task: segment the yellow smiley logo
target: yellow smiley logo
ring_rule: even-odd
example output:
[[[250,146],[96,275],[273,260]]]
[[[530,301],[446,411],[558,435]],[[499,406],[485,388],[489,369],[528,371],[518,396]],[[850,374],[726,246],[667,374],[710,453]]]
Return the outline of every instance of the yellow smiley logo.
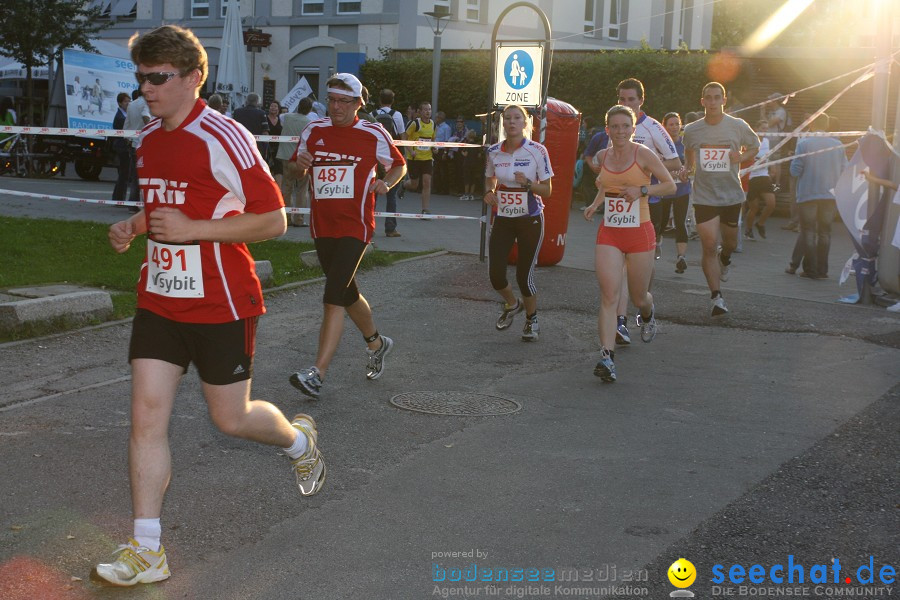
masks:
[[[680,558],[669,567],[667,572],[670,583],[677,588],[686,588],[692,585],[696,578],[696,569],[691,562],[683,558]]]

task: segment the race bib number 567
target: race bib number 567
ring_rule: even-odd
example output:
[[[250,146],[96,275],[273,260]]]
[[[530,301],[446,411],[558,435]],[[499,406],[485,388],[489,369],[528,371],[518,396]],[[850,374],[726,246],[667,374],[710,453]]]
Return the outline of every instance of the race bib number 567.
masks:
[[[335,199],[354,199],[354,164],[317,164],[312,167],[314,196],[316,200]]]
[[[609,196],[605,196],[604,225],[611,227],[626,228],[640,227],[640,200],[628,200],[623,197]]]
[[[160,243],[148,238],[148,273],[146,291],[168,297],[179,298],[204,298],[204,293],[200,245],[177,245]]]

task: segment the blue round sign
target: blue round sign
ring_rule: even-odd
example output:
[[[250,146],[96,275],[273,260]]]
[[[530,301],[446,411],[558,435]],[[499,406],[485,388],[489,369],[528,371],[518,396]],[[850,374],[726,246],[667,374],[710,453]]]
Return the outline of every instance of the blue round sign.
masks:
[[[523,88],[530,83],[534,73],[534,65],[530,55],[526,52],[519,50],[511,53],[505,63],[503,72],[506,83],[512,88],[518,90]]]

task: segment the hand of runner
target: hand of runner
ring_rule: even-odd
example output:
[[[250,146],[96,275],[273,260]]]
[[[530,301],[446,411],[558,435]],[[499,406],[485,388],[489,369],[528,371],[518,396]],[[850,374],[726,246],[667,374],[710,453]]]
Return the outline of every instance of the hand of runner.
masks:
[[[303,152],[298,154],[296,162],[298,166],[301,170],[305,170],[309,169],[312,164],[313,160],[313,156],[308,152]]]
[[[642,196],[640,188],[641,187],[631,186],[629,187],[625,187],[622,194],[625,199],[629,201],[638,201]]]
[[[514,172],[514,177],[517,184],[524,187],[527,183],[529,181],[526,175],[523,172],[518,171]]]
[[[595,182],[598,187],[598,193],[592,203],[584,208],[583,215],[586,221],[591,221],[594,215],[605,200],[604,190],[599,181]]]
[[[371,187],[372,191],[377,195],[384,195],[388,193],[389,189],[385,181],[376,177]]]
[[[170,207],[162,207],[154,210],[150,215],[149,232],[156,241],[178,243],[194,241],[197,237],[192,230],[192,220],[178,209]]]
[[[496,195],[493,191],[489,190],[485,193],[483,201],[490,206],[497,206],[497,199]]]
[[[108,238],[113,249],[118,253],[125,253],[129,248],[131,243],[136,236],[134,224],[128,219],[115,223],[109,227]]]

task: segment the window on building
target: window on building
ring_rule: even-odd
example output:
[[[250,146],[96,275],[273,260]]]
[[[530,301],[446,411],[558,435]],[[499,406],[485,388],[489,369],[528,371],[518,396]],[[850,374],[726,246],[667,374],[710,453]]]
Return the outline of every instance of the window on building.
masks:
[[[110,17],[119,19],[120,20],[132,19],[136,18],[136,10],[137,0],[114,0],[111,5]]]
[[[681,41],[686,41],[685,38],[686,24],[690,20],[693,7],[693,0],[682,0],[679,18],[679,25],[678,36]]]
[[[337,14],[361,14],[361,2],[359,1],[354,2],[350,1],[339,1],[337,5]]]
[[[324,12],[324,0],[301,0],[301,15],[322,15]]]
[[[191,0],[191,19],[208,18],[209,16],[210,4],[209,0]]]
[[[622,0],[610,0],[609,17],[607,31],[607,38],[614,40],[618,40],[620,36],[621,14],[621,6]]]
[[[596,0],[585,0],[584,15],[584,33],[585,37],[595,37],[596,23]]]
[[[481,14],[481,0],[466,0],[466,20],[472,22],[480,22]]]
[[[434,3],[433,8],[433,12],[440,13],[451,14],[451,0],[433,0]]]
[[[88,4],[86,8],[99,8],[101,12],[100,13],[99,18],[104,19],[110,19],[111,3],[112,0],[95,0]]]

